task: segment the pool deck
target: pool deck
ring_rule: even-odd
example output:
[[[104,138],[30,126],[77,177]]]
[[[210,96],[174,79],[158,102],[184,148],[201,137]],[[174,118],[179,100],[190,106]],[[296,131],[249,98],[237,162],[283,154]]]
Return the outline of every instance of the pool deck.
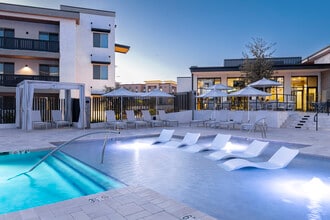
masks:
[[[175,201],[143,186],[129,186],[123,188],[92,195],[44,206],[38,207],[17,212],[0,215],[0,220],[19,219],[94,219],[102,220],[107,219],[151,219],[167,220],[176,219],[202,219],[206,220],[214,218],[205,214],[186,205]],[[0,129],[0,152],[10,152],[31,150],[35,150],[54,147],[51,142],[67,141],[83,134],[105,130],[101,128],[86,129],[64,128],[58,129],[40,129],[27,132],[19,129]],[[330,157],[330,148],[327,146],[330,142],[330,128],[317,131],[313,130],[308,130],[277,128],[268,128],[266,140],[311,145],[300,149],[301,153],[305,154]],[[185,125],[181,125],[178,127],[166,127],[166,129],[175,129],[174,135],[183,136],[188,132],[196,132],[201,133],[201,136],[210,136],[219,133],[230,134],[233,136],[255,139],[261,139],[261,132],[255,132],[249,133],[245,131],[209,128]],[[145,135],[158,135],[164,127],[156,127],[154,128],[145,128],[121,130],[119,134],[110,134],[118,137]],[[90,139],[100,139],[104,138],[105,134],[94,134],[83,138],[83,140]]]

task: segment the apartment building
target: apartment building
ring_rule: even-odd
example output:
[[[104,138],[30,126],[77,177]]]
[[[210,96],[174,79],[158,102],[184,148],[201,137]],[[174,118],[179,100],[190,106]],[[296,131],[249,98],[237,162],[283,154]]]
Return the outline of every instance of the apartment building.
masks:
[[[91,97],[93,90],[104,90],[105,87],[115,87],[115,52],[126,53],[130,49],[127,45],[115,44],[115,12],[83,8],[61,5],[59,9],[52,9],[0,3],[0,96],[2,100],[15,95],[15,88],[18,83],[26,79],[35,80],[81,83],[85,83],[85,95]],[[46,91],[46,93],[58,95],[58,91]],[[71,95],[75,98],[75,93]]]

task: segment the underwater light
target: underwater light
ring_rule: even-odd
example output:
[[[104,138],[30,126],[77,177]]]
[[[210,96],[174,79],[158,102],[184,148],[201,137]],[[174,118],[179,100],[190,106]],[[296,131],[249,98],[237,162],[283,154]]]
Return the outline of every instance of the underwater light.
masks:
[[[236,143],[229,142],[225,145],[226,146],[221,149],[225,151],[228,153],[232,152],[233,151],[245,151],[247,147],[247,145]]]
[[[330,193],[330,189],[320,178],[314,177],[308,182],[306,183],[302,186],[302,191],[307,197],[311,199],[319,200],[324,196],[328,196],[326,195]]]

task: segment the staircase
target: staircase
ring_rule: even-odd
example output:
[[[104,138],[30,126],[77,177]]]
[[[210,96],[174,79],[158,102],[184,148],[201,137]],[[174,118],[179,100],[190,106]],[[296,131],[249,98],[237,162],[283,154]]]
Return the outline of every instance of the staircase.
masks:
[[[292,128],[299,129],[312,130],[316,130],[316,122],[314,122],[314,117],[316,113],[314,112],[296,112],[292,114],[291,114],[282,125],[281,127],[284,128]],[[318,116],[318,129],[330,129],[330,115],[329,115],[325,113],[319,113]]]

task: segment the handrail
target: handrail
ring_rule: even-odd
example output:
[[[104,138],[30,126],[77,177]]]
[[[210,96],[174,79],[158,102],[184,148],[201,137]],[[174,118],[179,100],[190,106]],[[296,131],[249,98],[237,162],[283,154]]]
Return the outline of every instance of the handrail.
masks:
[[[80,139],[80,138],[94,134],[105,133],[107,133],[106,139],[107,138],[109,133],[115,133],[120,134],[120,132],[118,131],[96,131],[98,132],[93,132],[81,135],[70,140],[60,145],[54,149],[46,155],[37,163],[29,170],[18,175],[25,174],[26,174],[32,171],[37,167],[50,156],[60,149],[76,140]],[[105,140],[104,144],[104,146],[106,142]],[[104,147],[105,149],[105,146]]]

